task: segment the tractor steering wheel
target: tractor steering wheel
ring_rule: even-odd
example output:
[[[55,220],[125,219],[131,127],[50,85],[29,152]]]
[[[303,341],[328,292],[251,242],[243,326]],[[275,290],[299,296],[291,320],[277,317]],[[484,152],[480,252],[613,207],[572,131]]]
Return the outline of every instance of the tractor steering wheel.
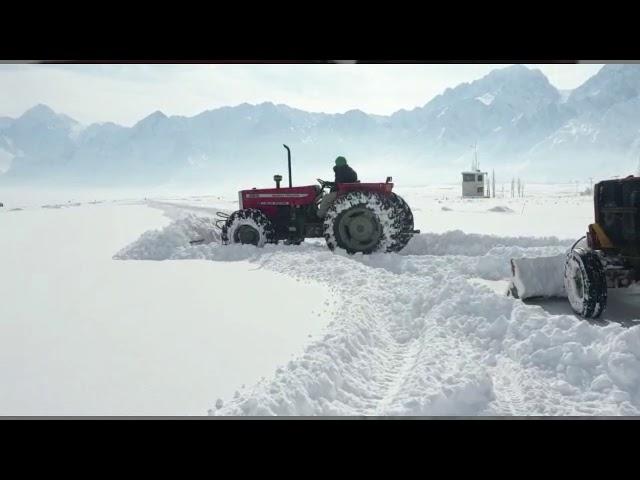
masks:
[[[324,181],[324,180],[318,178],[317,180],[323,189],[326,188],[331,188],[335,186],[335,182]]]

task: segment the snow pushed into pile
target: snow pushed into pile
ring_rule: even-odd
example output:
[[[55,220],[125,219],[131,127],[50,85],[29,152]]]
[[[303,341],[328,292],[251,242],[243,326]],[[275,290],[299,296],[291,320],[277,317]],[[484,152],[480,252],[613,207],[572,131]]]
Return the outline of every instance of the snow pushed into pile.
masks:
[[[535,247],[570,247],[574,241],[569,239],[561,240],[555,237],[502,237],[491,235],[467,234],[459,230],[455,230],[441,234],[429,233],[424,233],[413,237],[406,248],[402,250],[402,255],[455,255],[476,256],[485,255],[495,248],[508,247],[526,248]]]
[[[504,206],[496,206],[491,208],[487,211],[493,212],[508,213],[512,213],[514,212],[511,208]]]
[[[177,255],[183,247],[189,246],[191,241],[202,240],[207,243],[220,241],[219,233],[215,228],[215,223],[212,219],[189,214],[178,219],[162,229],[145,232],[139,239],[116,254],[113,259],[162,260],[170,259]]]
[[[523,299],[534,297],[566,297],[564,282],[564,275],[565,265],[567,258],[567,254],[561,254],[552,257],[534,258],[526,258],[514,259],[515,274],[513,280],[515,287],[517,288],[518,296]]]
[[[322,243],[307,243],[297,246],[269,245],[261,249],[250,246],[221,246],[216,242],[203,245],[188,245],[189,238],[206,223],[192,217],[179,219],[160,232],[149,232],[117,255],[123,259],[205,259],[215,261],[249,260],[259,266],[302,280],[322,281],[333,290],[340,306],[321,335],[310,342],[301,355],[275,370],[274,375],[240,391],[223,402],[212,399],[210,415],[356,415],[637,415],[640,410],[640,327],[625,328],[616,324],[594,325],[569,315],[553,315],[475,283],[473,279],[503,280],[510,277],[509,258],[542,257],[563,254],[572,242],[549,238],[525,238],[467,235],[460,231],[417,235],[400,254],[348,255],[341,251],[329,252]]]

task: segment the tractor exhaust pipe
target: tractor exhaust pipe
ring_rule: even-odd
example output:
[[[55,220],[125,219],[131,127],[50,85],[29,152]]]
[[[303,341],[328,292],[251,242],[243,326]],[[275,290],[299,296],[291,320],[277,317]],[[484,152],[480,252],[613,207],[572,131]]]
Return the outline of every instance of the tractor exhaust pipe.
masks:
[[[286,145],[283,144],[284,148],[287,150],[288,158],[288,170],[289,184],[289,188],[292,188],[292,183],[291,164],[291,155],[290,148]]]

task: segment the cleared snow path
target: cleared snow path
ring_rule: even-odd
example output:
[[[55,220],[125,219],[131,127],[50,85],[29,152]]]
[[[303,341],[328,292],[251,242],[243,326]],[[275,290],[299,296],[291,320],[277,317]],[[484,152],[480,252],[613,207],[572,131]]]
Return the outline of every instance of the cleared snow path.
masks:
[[[193,232],[203,220],[184,216],[162,231],[149,232],[117,255],[123,259],[204,259],[220,262],[244,260],[303,281],[317,280],[329,286],[339,302],[333,319],[320,337],[311,342],[300,356],[277,368],[273,376],[237,393],[209,411],[213,415],[637,415],[640,410],[640,327],[625,328],[617,323],[594,325],[570,315],[552,315],[538,307],[499,294],[481,282],[502,280],[509,276],[509,257],[551,255],[564,252],[572,242],[549,238],[504,238],[451,232],[442,234],[425,234],[415,237],[403,253],[365,256],[329,252],[323,244],[266,247],[203,245],[191,246],[175,241],[180,232]]]

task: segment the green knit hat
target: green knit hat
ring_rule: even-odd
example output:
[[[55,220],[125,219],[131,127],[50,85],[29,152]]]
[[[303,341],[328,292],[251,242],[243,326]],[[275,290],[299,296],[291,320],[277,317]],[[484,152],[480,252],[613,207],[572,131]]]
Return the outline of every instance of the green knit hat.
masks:
[[[335,165],[338,166],[343,166],[347,165],[347,160],[342,156],[338,156],[335,161]]]

